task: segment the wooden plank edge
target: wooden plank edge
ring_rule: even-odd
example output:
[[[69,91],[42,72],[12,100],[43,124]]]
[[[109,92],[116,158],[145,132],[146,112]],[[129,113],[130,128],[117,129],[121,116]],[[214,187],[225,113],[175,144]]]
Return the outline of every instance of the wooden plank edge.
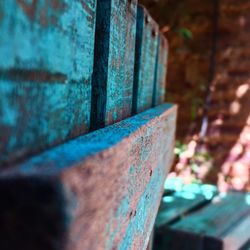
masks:
[[[39,200],[40,191],[49,186],[48,192],[54,193],[58,196],[42,204],[36,201],[34,205],[31,200],[23,198],[17,197],[19,202],[28,202],[36,214],[35,221],[40,221],[36,218],[41,213],[46,213],[48,205],[52,206],[52,216],[60,214],[59,225],[64,225],[63,232],[58,240],[57,236],[52,240],[59,246],[64,241],[65,249],[75,250],[80,247],[84,249],[146,249],[147,244],[151,233],[163,190],[163,185],[167,172],[173,160],[173,153],[176,117],[177,107],[167,104],[162,105],[116,124],[81,137],[63,145],[55,148],[1,173],[0,182],[6,188],[4,181],[10,180],[17,190],[22,190],[28,178],[38,178],[32,182],[35,186],[34,191]],[[62,201],[62,207],[53,210],[53,200]],[[32,229],[34,225],[32,220],[28,226],[30,235],[28,240],[32,242]],[[27,244],[23,236],[23,244]],[[41,185],[41,179],[45,181]],[[67,234],[67,240],[63,235]],[[24,181],[19,182],[23,177]],[[98,234],[98,241],[95,240]]]

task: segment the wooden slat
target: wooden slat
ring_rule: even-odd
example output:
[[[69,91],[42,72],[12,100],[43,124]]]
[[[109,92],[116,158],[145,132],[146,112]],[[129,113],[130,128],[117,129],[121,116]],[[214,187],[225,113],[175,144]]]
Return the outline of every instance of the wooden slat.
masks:
[[[155,81],[154,85],[153,102],[153,106],[159,105],[163,103],[165,99],[166,85],[167,66],[168,54],[168,44],[166,39],[160,32],[159,34],[158,41],[157,58],[155,72]]]
[[[180,192],[169,196],[164,196],[162,200],[161,204],[157,217],[155,225],[157,228],[165,225],[177,219],[182,217],[190,211],[204,204],[205,203],[207,203],[207,199],[201,194],[196,194]]]
[[[168,170],[173,160],[173,153],[176,117],[176,107],[164,104],[116,124],[78,138],[44,153],[6,171],[1,173],[0,184],[0,194],[6,194],[2,200],[6,206],[1,206],[0,220],[1,238],[11,244],[12,250],[21,249],[39,249],[38,243],[46,249],[59,249],[63,242],[65,250],[92,249],[108,249],[146,249],[153,226],[163,190],[163,184]],[[25,220],[28,212],[31,216],[29,220]],[[17,229],[19,237],[15,238]],[[25,230],[18,230],[25,226]],[[12,223],[14,217],[16,224]],[[31,187],[26,186],[30,183]]]
[[[183,217],[188,215],[188,213],[200,208],[210,202],[218,193],[217,187],[212,185],[206,184],[198,184],[194,183],[188,184],[184,184],[180,178],[167,178],[164,185],[165,190],[164,193],[159,210],[156,220],[155,226],[156,228],[156,233],[159,227],[167,226],[171,223],[175,222]],[[161,229],[158,230],[161,231]]]
[[[93,68],[94,48],[95,14],[96,0],[88,0],[84,1],[78,0],[58,0],[48,1],[36,0],[30,1],[16,0],[0,1],[1,18],[0,25],[0,97],[0,164],[38,151],[49,146],[58,144],[75,137],[88,131],[90,124],[91,78]]]
[[[97,6],[97,13],[95,49],[95,55],[93,79],[92,109],[91,116],[91,123],[92,129],[97,129],[114,123],[131,116],[132,108],[132,97],[133,85],[135,48],[137,0],[99,0]]]
[[[205,249],[221,250],[238,249],[238,246],[242,247],[250,238],[250,233],[246,230],[241,238],[237,236],[244,226],[249,224],[248,220],[250,219],[250,207],[246,200],[246,194],[232,192],[223,197],[219,196],[214,198],[213,202],[201,209],[185,217],[181,220],[165,230],[164,249],[192,249],[196,250]],[[235,236],[238,240],[235,245],[228,244],[228,241],[232,243]]]
[[[148,13],[143,7],[139,5],[137,11],[137,22],[136,41],[135,64],[134,82],[133,99],[133,114],[141,112],[153,106],[154,79],[155,73],[156,62],[157,54],[158,36],[159,30],[158,26]]]

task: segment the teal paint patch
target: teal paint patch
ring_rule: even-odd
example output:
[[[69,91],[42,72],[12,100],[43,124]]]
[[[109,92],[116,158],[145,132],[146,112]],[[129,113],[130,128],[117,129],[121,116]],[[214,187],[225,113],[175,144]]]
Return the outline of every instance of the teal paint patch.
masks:
[[[0,93],[1,97],[0,104],[0,148],[1,152],[0,165],[4,165],[31,154],[36,153],[44,149],[64,142],[89,131],[90,123],[91,95],[91,78],[93,69],[94,53],[94,41],[96,0],[88,0],[84,2],[77,0],[69,0],[47,1],[39,0],[30,2],[18,0],[0,1],[0,8],[4,16],[0,24],[0,31],[2,35],[0,42]]]
[[[159,30],[158,26],[148,13],[143,7],[139,5],[137,10],[136,45],[135,59],[134,76],[133,99],[133,114],[139,113],[153,106],[153,97],[155,77],[155,71],[157,55],[158,39]]]

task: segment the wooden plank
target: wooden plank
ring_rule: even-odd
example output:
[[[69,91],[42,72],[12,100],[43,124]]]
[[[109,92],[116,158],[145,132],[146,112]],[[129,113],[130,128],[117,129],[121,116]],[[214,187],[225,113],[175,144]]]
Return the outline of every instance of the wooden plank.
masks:
[[[153,97],[153,106],[156,106],[161,104],[164,103],[165,98],[166,86],[167,67],[168,53],[168,46],[167,39],[160,33],[159,32],[158,41],[157,58],[155,72],[155,79]]]
[[[6,171],[1,173],[0,184],[0,193],[5,194],[4,199],[5,206],[1,207],[0,220],[1,236],[13,245],[12,250],[24,248],[33,244],[33,249],[38,249],[37,244],[43,238],[47,249],[51,249],[51,245],[60,247],[63,242],[66,250],[91,249],[146,249],[163,191],[163,185],[168,169],[172,165],[176,118],[176,107],[164,104],[121,122],[78,138],[44,153]],[[25,190],[30,188],[25,186],[31,178],[33,194],[26,196]],[[23,226],[25,231],[19,230],[19,239],[15,239],[13,232]],[[34,219],[23,220],[31,209]],[[51,220],[59,225],[53,225],[54,231],[49,236]],[[44,220],[49,222],[40,230],[33,230],[43,224]],[[16,218],[16,224],[11,223],[11,218]],[[30,210],[24,210],[27,205]],[[11,216],[5,216],[10,211]],[[8,190],[9,186],[16,187]],[[21,190],[16,192],[12,190]]]
[[[91,78],[93,68],[94,48],[95,14],[96,0],[82,0],[55,0],[51,1],[35,0],[30,1],[18,0],[10,1],[0,1],[1,18],[0,25],[0,31],[2,35],[0,41],[0,131],[0,164],[5,163],[38,151],[49,146],[55,145],[89,131],[90,122]]]
[[[250,217],[250,207],[245,198],[246,194],[242,193],[230,192],[224,197],[219,196],[214,198],[212,203],[197,211],[185,217],[181,220],[169,227],[165,232],[165,243],[164,247],[168,249],[176,249],[177,246],[181,249],[190,249],[190,242],[192,241],[193,250],[208,249],[220,250],[224,249],[238,249],[237,247],[232,245],[228,248],[227,241],[228,243],[228,238],[234,239],[233,235],[238,235],[238,232],[242,230],[241,227],[246,224]],[[245,231],[243,237],[238,239],[241,243],[242,247],[250,237],[249,231]],[[238,247],[240,244],[238,241],[237,243]]]
[[[196,209],[200,208],[210,202],[218,193],[217,189],[215,186],[207,184],[194,184],[196,183],[186,185],[182,184],[178,178],[168,178],[165,183],[165,192],[162,199],[158,214],[156,219],[155,226],[157,228],[167,225],[185,216],[192,211]]]
[[[91,123],[92,129],[97,129],[114,123],[131,116],[132,108],[132,97],[133,85],[135,45],[136,25],[137,0],[99,0],[97,6],[97,13],[95,49],[95,54],[93,78],[92,107],[91,118]]]
[[[172,195],[166,196],[163,197],[157,217],[155,225],[157,228],[163,226],[184,216],[192,210],[207,203],[209,201],[201,194],[195,194],[183,192],[179,192]]]
[[[134,82],[133,99],[133,114],[141,112],[153,106],[153,101],[154,81],[156,62],[157,53],[158,37],[159,30],[158,26],[148,13],[145,8],[139,5],[137,11],[137,20],[136,43],[135,62]]]

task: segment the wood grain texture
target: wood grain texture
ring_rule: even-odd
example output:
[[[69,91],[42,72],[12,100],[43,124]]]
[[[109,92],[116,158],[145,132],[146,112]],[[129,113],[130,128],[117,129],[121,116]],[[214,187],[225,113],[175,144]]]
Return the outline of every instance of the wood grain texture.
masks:
[[[30,229],[29,236],[21,238],[22,242],[12,250],[19,249],[20,244],[26,249],[36,249],[37,240],[33,233],[34,221],[38,223],[36,228],[43,224],[44,216],[49,212],[48,220],[53,219],[53,214],[64,221],[55,222],[63,225],[59,234],[53,233],[50,238],[43,238],[49,247],[45,249],[60,249],[62,238],[67,250],[75,250],[86,249],[90,250],[135,249],[146,249],[149,238],[151,233],[163,190],[163,184],[168,170],[172,163],[175,132],[176,114],[176,107],[164,104],[121,122],[78,138],[44,153],[6,171],[1,173],[0,184],[0,189],[9,185],[7,180],[12,180],[12,186],[16,186],[18,198],[11,196],[14,204],[16,199],[23,204],[29,204],[36,216],[34,220],[24,225]],[[49,193],[58,195],[58,197],[44,203],[40,202],[33,204],[33,199],[20,199],[21,190],[25,190],[23,178],[27,180],[31,179],[32,185],[39,185],[32,188],[39,198],[40,189],[45,190],[47,186],[53,189]],[[17,226],[8,227],[11,222],[7,220],[0,225],[1,229],[8,228],[15,231]],[[47,235],[47,229],[46,224],[44,230],[40,230],[40,239]],[[53,203],[60,200],[65,206],[57,211],[58,206]],[[14,207],[12,206],[10,218],[16,216]],[[17,219],[23,222],[23,216],[19,212]],[[39,223],[39,216],[41,210],[43,215],[41,223]],[[24,247],[33,241],[33,248]],[[43,180],[38,182],[31,178],[37,178]],[[1,230],[3,238],[6,230]],[[11,233],[6,235],[12,240]],[[45,209],[49,206],[51,210]],[[5,215],[4,211],[0,215]],[[66,239],[62,236],[66,234]]]
[[[131,116],[132,108],[132,101],[135,49],[136,23],[137,0],[99,0],[97,3],[97,16],[95,42],[95,54],[93,80],[91,123],[92,129],[97,129],[114,123]]]
[[[0,31],[1,35],[0,44],[0,138],[0,164],[13,160],[63,142],[89,131],[90,121],[91,86],[91,78],[93,69],[94,51],[94,40],[96,1],[92,0],[54,0],[50,1],[36,0],[29,1],[19,0],[11,0],[9,1],[0,1],[1,16],[0,21]]]
[[[155,79],[153,97],[153,106],[156,106],[161,104],[164,103],[165,98],[166,86],[167,69],[168,51],[168,43],[166,38],[160,33],[159,32],[158,40],[157,57],[156,62],[155,75]]]
[[[154,82],[157,54],[158,36],[159,30],[158,26],[148,13],[144,7],[138,5],[137,13],[136,42],[135,60],[134,77],[133,103],[133,114],[141,112],[153,106],[153,102]]]
[[[179,249],[208,250],[206,249],[220,250],[239,249],[247,243],[250,238],[250,234],[246,229],[246,225],[249,225],[250,213],[250,206],[247,200],[247,194],[232,192],[227,194],[227,196],[223,197],[218,196],[214,198],[212,203],[188,215],[176,223],[165,229],[165,237],[163,240],[162,248],[158,249]],[[238,235],[241,231],[242,236]],[[237,237],[237,241],[235,241],[235,237]]]

